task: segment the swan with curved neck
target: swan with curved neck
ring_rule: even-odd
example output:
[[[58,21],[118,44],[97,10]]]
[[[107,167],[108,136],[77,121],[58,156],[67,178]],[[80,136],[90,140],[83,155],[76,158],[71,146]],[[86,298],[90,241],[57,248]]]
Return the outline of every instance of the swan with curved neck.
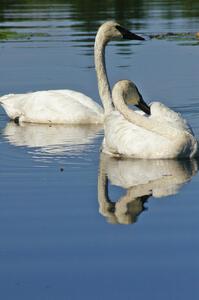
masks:
[[[104,107],[104,110],[95,102],[90,98],[83,94],[72,90],[57,90],[41,91],[23,94],[11,94],[0,97],[0,102],[9,117],[17,122],[47,123],[62,124],[99,124],[104,122],[104,112],[107,114],[111,113],[112,107],[111,96],[109,84],[106,72],[105,59],[105,48],[108,42],[116,38],[136,40],[144,40],[143,38],[134,34],[122,27],[117,22],[109,21],[100,26],[95,39],[95,64],[98,82],[99,93]]]
[[[182,116],[167,107],[161,103],[157,102],[152,103],[149,108],[144,101],[144,110],[149,116],[131,110],[128,106],[128,104],[132,104],[138,106],[143,110],[143,99],[136,86],[131,81],[123,80],[116,83],[113,89],[112,96],[114,105],[116,110],[107,116],[104,127],[105,127],[105,136],[103,144],[103,151],[115,156],[122,156],[136,158],[152,159],[189,158],[198,156],[198,142],[189,126]]]

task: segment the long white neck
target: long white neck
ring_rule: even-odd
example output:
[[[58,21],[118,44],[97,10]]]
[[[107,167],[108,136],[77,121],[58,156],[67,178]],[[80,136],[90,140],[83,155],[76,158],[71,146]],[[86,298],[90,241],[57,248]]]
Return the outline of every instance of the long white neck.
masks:
[[[103,31],[99,30],[96,36],[95,43],[94,51],[95,61],[95,67],[97,75],[98,86],[99,92],[104,109],[105,116],[106,115],[108,115],[113,109],[112,100],[109,82],[107,76],[105,61],[105,47],[108,42],[108,41],[103,35]]]
[[[113,102],[115,106],[115,107],[124,117],[127,120],[135,125],[155,133],[170,140],[173,140],[183,134],[187,135],[188,133],[175,128],[168,125],[152,119],[139,114],[128,108],[129,107],[125,104],[123,94],[118,90],[116,90],[113,95]]]

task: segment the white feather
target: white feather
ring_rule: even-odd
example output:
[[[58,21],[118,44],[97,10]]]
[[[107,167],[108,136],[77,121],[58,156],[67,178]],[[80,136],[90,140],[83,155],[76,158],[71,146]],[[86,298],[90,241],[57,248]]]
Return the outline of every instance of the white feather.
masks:
[[[10,119],[20,118],[20,122],[48,123],[61,124],[87,124],[91,123],[95,124],[102,123],[104,118],[103,113],[103,109],[96,103],[92,101],[92,99],[84,95],[84,94],[69,90],[59,90],[53,91],[40,91],[33,93],[13,95],[14,94],[7,95],[0,98],[0,102],[8,115]]]

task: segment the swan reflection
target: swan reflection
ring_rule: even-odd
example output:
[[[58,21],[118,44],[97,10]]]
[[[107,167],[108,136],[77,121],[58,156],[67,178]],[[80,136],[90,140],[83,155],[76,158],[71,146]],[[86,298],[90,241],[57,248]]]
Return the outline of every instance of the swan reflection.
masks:
[[[183,185],[190,180],[198,171],[198,164],[196,160],[133,160],[127,159],[123,160],[119,160],[102,153],[100,159],[98,182],[98,192],[99,212],[106,218],[108,222],[115,224],[128,224],[136,222],[138,216],[145,209],[144,204],[150,196],[157,197],[170,196],[168,195],[176,194]],[[125,189],[126,193],[115,202],[111,201],[108,194],[108,184],[109,180],[114,186],[119,186]]]
[[[40,154],[55,155],[63,155],[68,154],[73,155],[77,155],[87,148],[89,147],[89,145],[94,139],[101,128],[101,126],[95,125],[85,125],[81,126],[75,125],[55,125],[39,124],[23,123],[19,125],[9,121],[3,131],[4,137],[8,140],[10,144],[17,146],[24,146],[32,148],[40,148],[38,149],[34,149],[34,153]]]

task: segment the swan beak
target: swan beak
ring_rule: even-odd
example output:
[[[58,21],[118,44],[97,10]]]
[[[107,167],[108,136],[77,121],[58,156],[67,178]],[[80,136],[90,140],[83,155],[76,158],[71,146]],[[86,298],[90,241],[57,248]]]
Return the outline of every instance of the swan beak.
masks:
[[[123,38],[123,39],[134,40],[145,40],[144,38],[131,32],[128,30],[120,26],[116,26],[117,30],[122,34]]]
[[[151,111],[150,112],[150,108],[143,99],[142,97],[139,102],[136,106],[144,112],[149,115],[150,115]]]

